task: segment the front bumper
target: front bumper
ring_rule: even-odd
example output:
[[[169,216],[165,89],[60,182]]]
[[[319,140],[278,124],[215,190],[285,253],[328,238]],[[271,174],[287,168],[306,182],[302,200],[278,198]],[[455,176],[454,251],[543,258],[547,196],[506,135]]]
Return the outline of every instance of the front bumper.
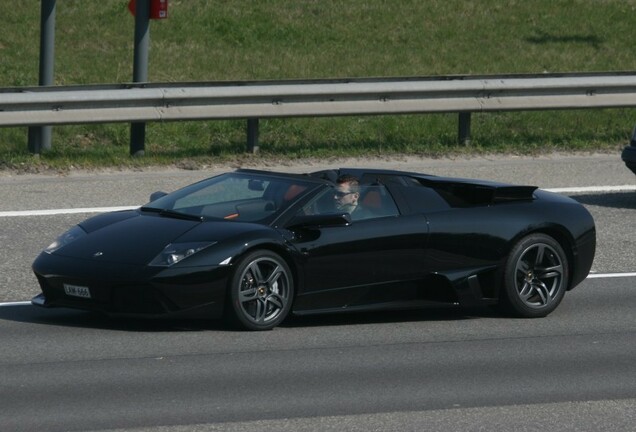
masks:
[[[636,175],[636,146],[629,146],[625,147],[622,152],[621,158],[625,163],[628,168]]]
[[[65,307],[100,312],[115,316],[202,318],[218,318],[222,316],[229,271],[229,266],[224,266],[156,268],[128,266],[111,263],[97,263],[42,253],[33,264],[33,269],[43,293],[31,299],[34,305],[45,307]],[[88,288],[90,299],[66,294],[64,284]]]

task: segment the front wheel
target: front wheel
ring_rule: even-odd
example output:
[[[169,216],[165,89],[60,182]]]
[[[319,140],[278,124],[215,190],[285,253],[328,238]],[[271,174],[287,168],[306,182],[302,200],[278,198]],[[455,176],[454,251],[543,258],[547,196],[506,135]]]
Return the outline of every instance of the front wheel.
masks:
[[[551,237],[543,234],[532,234],[522,239],[513,247],[506,263],[501,301],[506,311],[516,316],[528,318],[544,317],[554,310],[562,300],[568,285],[568,275],[569,271],[567,256],[558,242]]]
[[[269,330],[275,327],[283,321],[290,310],[294,287],[290,270],[286,262],[276,253],[265,250],[250,253],[240,260],[232,277],[229,288],[229,319],[234,323],[245,329],[252,330]]]

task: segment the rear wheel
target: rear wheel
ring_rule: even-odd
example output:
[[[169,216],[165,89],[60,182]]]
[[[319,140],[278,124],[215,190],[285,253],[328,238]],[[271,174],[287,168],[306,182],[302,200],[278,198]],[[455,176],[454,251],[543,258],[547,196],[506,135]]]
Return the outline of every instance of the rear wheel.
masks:
[[[529,318],[546,316],[556,308],[562,300],[568,285],[568,275],[569,271],[567,256],[558,242],[550,236],[543,234],[532,234],[519,241],[513,248],[506,263],[502,296],[502,305],[506,311],[516,316]]]
[[[230,305],[228,309],[230,321],[245,329],[252,330],[270,330],[282,322],[290,310],[293,297],[293,281],[290,270],[286,262],[276,253],[265,250],[250,253],[240,260],[230,283],[229,292]]]

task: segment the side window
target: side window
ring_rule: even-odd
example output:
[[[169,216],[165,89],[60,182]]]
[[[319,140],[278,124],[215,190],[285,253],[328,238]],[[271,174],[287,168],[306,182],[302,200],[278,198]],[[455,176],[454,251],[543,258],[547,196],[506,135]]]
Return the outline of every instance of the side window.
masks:
[[[350,213],[352,220],[358,220],[371,219],[398,215],[399,211],[393,199],[384,185],[362,185],[360,189],[356,205],[343,207],[339,203],[337,199],[337,190],[334,188],[329,188],[317,196],[307,204],[300,210],[300,214],[306,215],[327,214],[342,212]]]
[[[365,218],[376,218],[390,216],[395,216],[399,214],[398,209],[392,197],[384,185],[369,185],[361,187],[359,202],[360,211],[365,213],[368,216]]]
[[[338,212],[335,199],[335,188],[329,188],[320,193],[299,210],[299,215],[309,215],[332,214]]]
[[[400,186],[392,187],[392,192],[396,193],[400,207],[404,214],[408,214],[427,213],[446,210],[450,208],[449,204],[433,189],[428,187],[417,184],[409,186]]]

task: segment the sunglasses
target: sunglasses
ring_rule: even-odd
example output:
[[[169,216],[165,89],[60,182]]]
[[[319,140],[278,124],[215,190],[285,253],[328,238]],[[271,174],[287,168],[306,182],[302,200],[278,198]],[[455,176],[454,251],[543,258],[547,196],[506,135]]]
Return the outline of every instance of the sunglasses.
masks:
[[[350,194],[355,193],[353,192],[344,192],[336,191],[335,193],[335,197],[338,198],[342,198]]]

